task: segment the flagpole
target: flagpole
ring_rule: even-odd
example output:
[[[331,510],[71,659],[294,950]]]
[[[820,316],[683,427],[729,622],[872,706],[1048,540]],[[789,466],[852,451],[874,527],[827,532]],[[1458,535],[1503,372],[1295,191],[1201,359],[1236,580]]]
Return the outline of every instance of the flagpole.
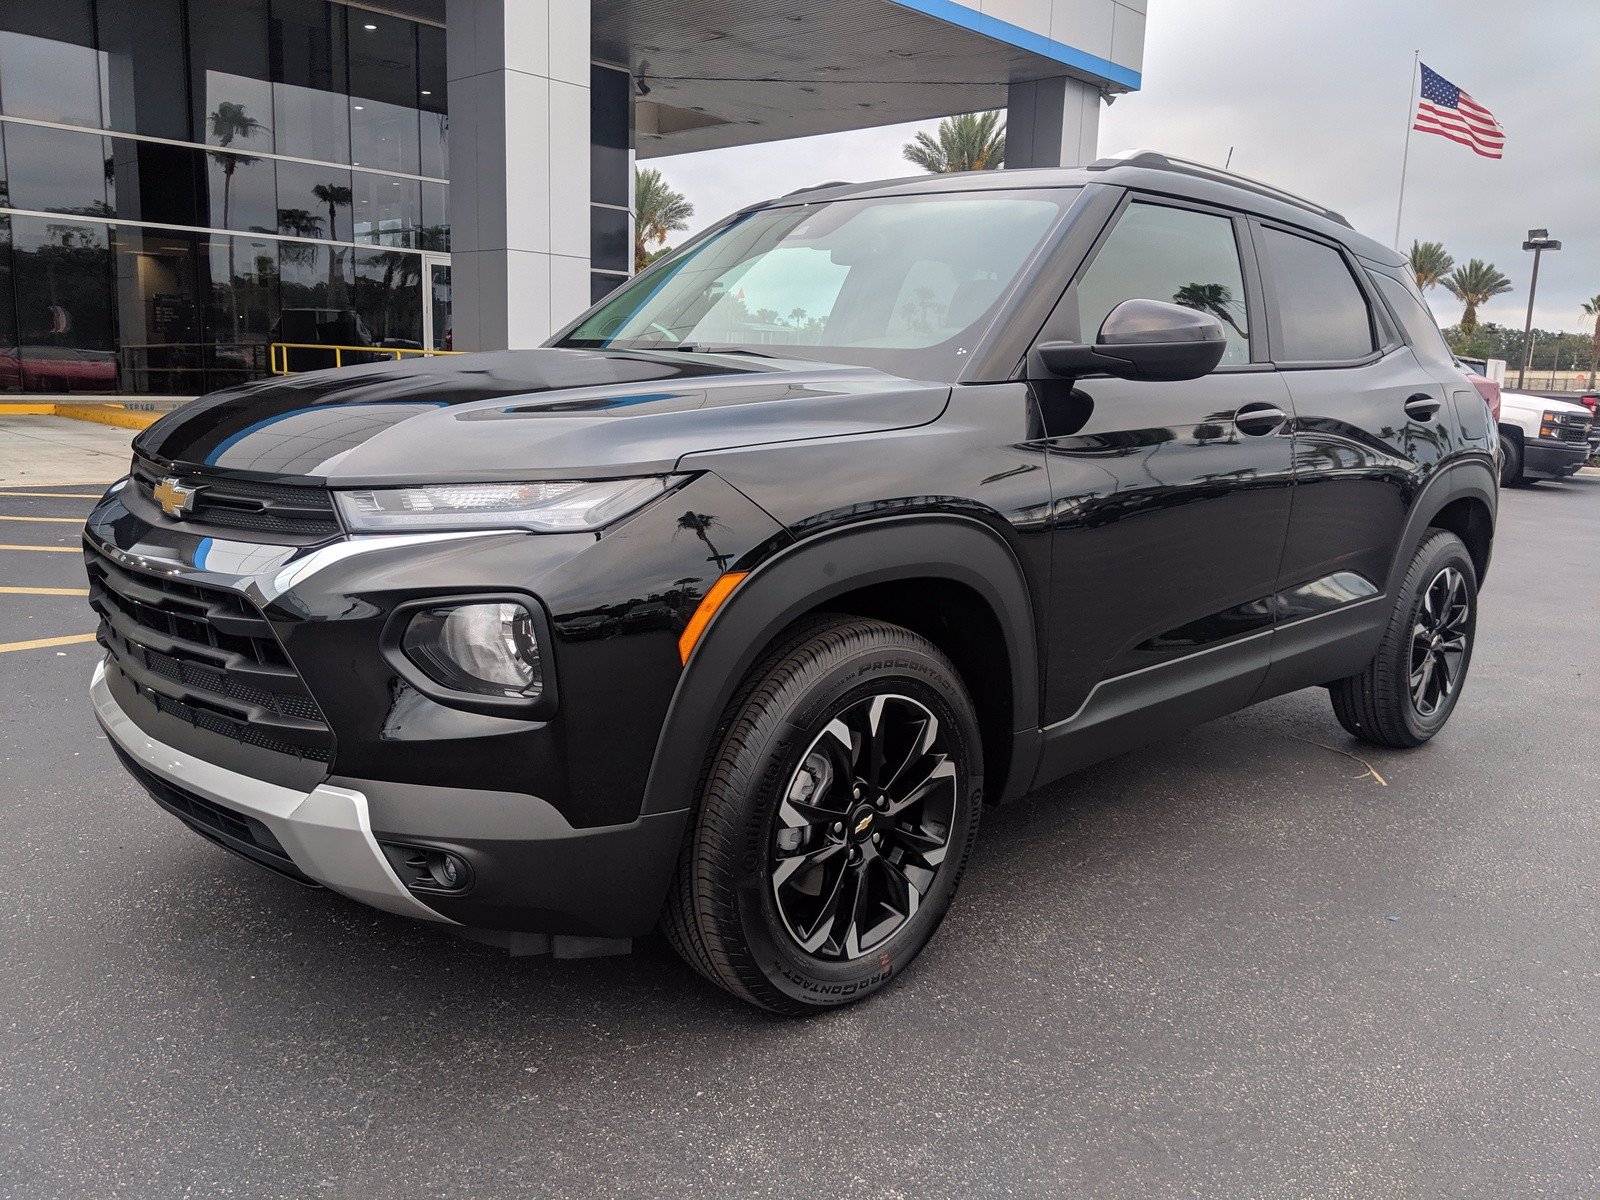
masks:
[[[1393,248],[1398,251],[1400,236],[1411,135],[1415,120],[1414,116],[1418,90],[1417,84],[1420,61],[1420,49],[1414,51],[1414,61],[1407,109],[1406,128]]]

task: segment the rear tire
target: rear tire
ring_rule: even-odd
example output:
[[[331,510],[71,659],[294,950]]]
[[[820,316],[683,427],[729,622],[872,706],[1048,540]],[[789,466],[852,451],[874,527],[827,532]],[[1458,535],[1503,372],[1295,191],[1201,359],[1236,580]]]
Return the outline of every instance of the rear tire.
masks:
[[[1418,548],[1405,577],[1380,648],[1363,671],[1329,685],[1334,712],[1341,725],[1356,738],[1370,744],[1401,748],[1418,746],[1433,737],[1449,719],[1464,687],[1473,649],[1477,611],[1477,575],[1470,554],[1456,534],[1433,529]]]
[[[953,898],[975,839],[982,802],[982,753],[976,713],[953,665],[934,645],[906,629],[876,621],[842,616],[823,618],[798,627],[754,668],[729,708],[709,765],[700,811],[686,838],[661,922],[670,944],[699,973],[747,1002],[781,1015],[811,1014],[861,999],[882,988],[916,956],[938,928]]]

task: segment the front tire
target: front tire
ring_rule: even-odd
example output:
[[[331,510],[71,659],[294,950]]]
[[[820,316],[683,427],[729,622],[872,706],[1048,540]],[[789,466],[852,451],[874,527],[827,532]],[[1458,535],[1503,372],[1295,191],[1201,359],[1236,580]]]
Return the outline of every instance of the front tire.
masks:
[[[1502,487],[1514,487],[1523,484],[1523,454],[1520,442],[1502,431],[1499,436],[1500,472],[1499,481]]]
[[[953,665],[934,645],[906,629],[867,619],[830,617],[797,628],[754,668],[734,702],[712,759],[697,820],[686,839],[661,923],[670,942],[692,967],[743,1000],[778,1014],[801,1015],[849,1004],[882,988],[920,952],[939,926],[953,898],[975,838],[982,801],[982,757],[977,715]]]
[[[1470,554],[1456,534],[1433,529],[1418,548],[1405,577],[1380,649],[1364,670],[1329,686],[1335,717],[1350,734],[1370,744],[1401,748],[1415,747],[1432,738],[1448,720],[1462,693],[1473,649],[1477,611],[1477,575]]]

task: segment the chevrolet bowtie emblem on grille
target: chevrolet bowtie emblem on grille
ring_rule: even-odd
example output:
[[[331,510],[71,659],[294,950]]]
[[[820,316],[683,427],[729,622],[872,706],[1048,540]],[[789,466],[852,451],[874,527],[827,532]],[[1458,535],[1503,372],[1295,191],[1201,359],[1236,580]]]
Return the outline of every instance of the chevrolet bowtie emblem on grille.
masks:
[[[857,822],[854,828],[854,832],[858,835],[864,832],[873,823],[873,818],[871,814],[866,814]]]
[[[177,478],[167,477],[154,487],[152,494],[155,501],[167,516],[180,519],[192,511],[199,489],[183,485]]]

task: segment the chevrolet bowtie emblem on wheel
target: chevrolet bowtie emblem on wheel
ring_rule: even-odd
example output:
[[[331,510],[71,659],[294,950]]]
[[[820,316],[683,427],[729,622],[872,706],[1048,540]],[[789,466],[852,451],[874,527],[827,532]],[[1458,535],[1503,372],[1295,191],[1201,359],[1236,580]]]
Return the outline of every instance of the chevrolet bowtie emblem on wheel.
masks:
[[[869,828],[873,821],[873,817],[870,813],[863,816],[856,824],[853,831],[858,835],[864,832]]]
[[[186,516],[192,511],[195,499],[199,489],[185,486],[175,478],[169,477],[162,480],[153,490],[153,498],[168,517],[179,518]]]

